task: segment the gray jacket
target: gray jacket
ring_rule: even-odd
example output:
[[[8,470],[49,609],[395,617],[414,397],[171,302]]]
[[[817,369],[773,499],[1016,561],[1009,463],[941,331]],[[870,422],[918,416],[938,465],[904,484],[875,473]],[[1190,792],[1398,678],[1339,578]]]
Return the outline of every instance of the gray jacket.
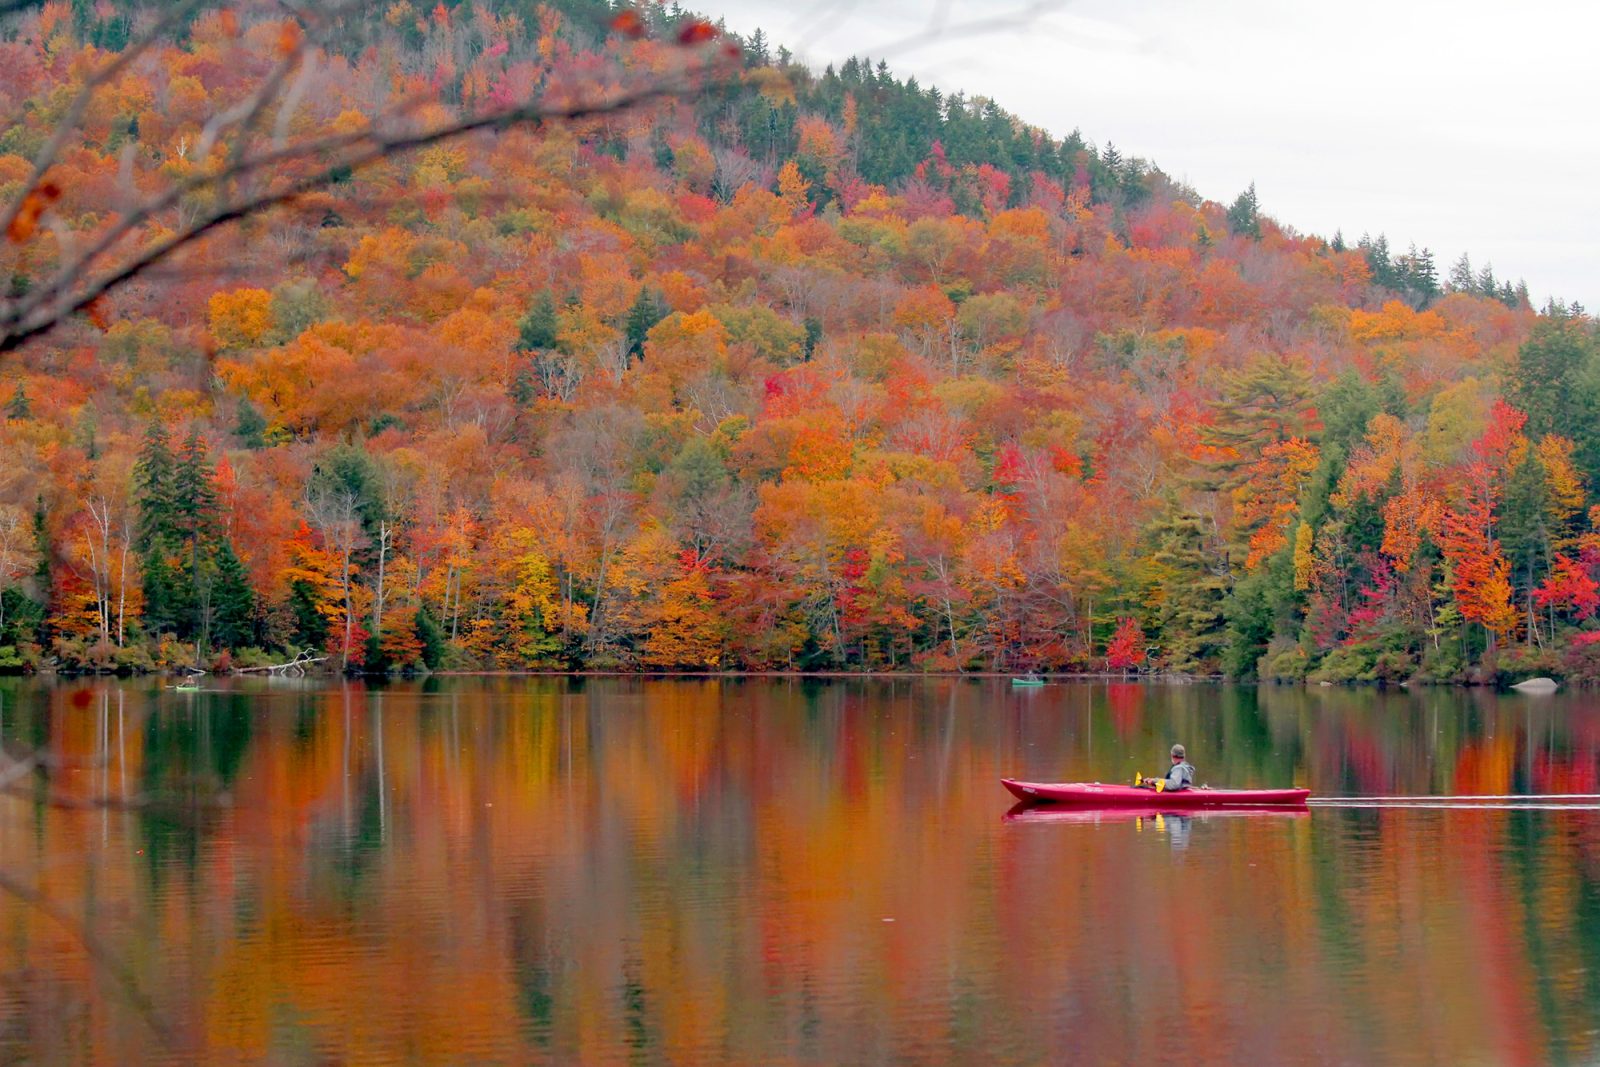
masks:
[[[1171,791],[1184,789],[1192,787],[1195,774],[1195,768],[1185,760],[1172,766],[1166,776],[1165,791]]]

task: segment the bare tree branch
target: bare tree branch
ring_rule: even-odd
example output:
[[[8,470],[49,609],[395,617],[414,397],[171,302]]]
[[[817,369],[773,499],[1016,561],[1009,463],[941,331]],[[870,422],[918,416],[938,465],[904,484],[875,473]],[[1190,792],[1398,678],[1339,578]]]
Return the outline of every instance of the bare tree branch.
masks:
[[[35,289],[0,312],[0,352],[14,350],[28,340],[53,328],[69,315],[87,307],[103,295],[215,229],[332,184],[355,170],[387,157],[481,131],[599,117],[704,87],[687,79],[676,83],[657,83],[601,100],[554,106],[538,101],[448,123],[416,134],[381,135],[371,130],[307,142],[245,158],[215,174],[182,182],[130,213],[91,247],[62,267],[50,284]],[[133,257],[127,263],[95,279],[83,280],[91,267],[121,241],[158,215],[198,191],[222,187],[238,178],[293,161],[321,156],[342,149],[355,149],[319,171],[267,191],[244,197],[199,219]]]
[[[228,161],[221,169],[178,181],[125,212],[84,248],[71,250],[49,281],[0,306],[0,352],[12,351],[212,231],[337,182],[362,167],[391,156],[485,130],[600,117],[659,100],[703,90],[738,69],[718,64],[729,57],[726,42],[686,49],[680,69],[626,89],[574,103],[552,102],[547,96],[486,113],[471,114],[419,132],[384,128],[424,101],[414,101],[392,108],[365,129],[285,144],[281,141],[288,114],[305,90],[305,74],[316,52],[305,35],[247,98],[208,121],[194,152],[202,161],[228,129],[234,130]],[[27,190],[38,185],[96,90],[118,75],[134,53],[148,48],[178,18],[207,0],[187,0],[140,40],[90,79],[39,158]],[[127,240],[190,197],[210,193],[223,203],[116,266],[100,267]],[[282,102],[273,147],[254,152],[246,151],[248,139],[296,69],[303,72]],[[239,191],[254,179],[315,161],[314,172],[248,192]],[[23,192],[9,208],[12,221],[24,209],[31,192]],[[331,26],[340,5],[332,12],[323,12],[322,27]]]
[[[9,232],[29,198],[35,194],[45,174],[54,163],[59,152],[78,126],[98,90],[109,84],[155,43],[208,0],[179,0],[142,36],[114,55],[86,81],[51,136],[36,157],[31,175],[22,185],[0,221],[0,232]],[[32,5],[23,1],[10,9],[4,6],[5,0],[0,0],[0,14]]]

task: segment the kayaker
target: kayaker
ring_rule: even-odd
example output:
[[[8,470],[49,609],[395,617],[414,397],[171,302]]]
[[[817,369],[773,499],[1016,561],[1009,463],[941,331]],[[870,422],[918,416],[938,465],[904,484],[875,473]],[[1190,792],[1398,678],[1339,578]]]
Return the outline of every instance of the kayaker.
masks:
[[[1186,748],[1180,743],[1172,745],[1171,754],[1172,765],[1165,776],[1163,791],[1170,792],[1192,788],[1196,769],[1186,761]],[[1140,785],[1153,789],[1160,777],[1151,777],[1141,779]]]

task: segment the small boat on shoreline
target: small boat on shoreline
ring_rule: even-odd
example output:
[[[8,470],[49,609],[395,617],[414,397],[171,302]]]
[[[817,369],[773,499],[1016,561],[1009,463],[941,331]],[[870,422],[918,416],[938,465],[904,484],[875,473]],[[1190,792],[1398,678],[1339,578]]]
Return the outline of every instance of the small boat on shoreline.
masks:
[[[1158,793],[1151,789],[1131,786],[1094,783],[1041,783],[1002,779],[1001,784],[1023,804],[1050,804],[1081,808],[1140,808],[1169,811],[1197,808],[1302,807],[1311,793],[1308,789],[1251,790],[1198,788]]]

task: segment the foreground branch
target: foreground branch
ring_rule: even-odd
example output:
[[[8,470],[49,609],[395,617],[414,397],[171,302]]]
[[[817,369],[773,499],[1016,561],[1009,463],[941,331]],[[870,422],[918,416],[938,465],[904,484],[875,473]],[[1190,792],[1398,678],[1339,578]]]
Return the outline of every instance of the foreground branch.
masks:
[[[54,902],[41,891],[0,870],[0,890],[16,898],[57,923],[82,946],[95,965],[113,978],[122,988],[134,1010],[165,1046],[175,1048],[178,1044],[176,1034],[145,991],[132,971],[88,925]]]
[[[303,42],[291,50],[253,94],[208,122],[196,154],[203,165],[222,130],[238,129],[228,159],[218,170],[176,182],[123,214],[88,246],[62,263],[50,281],[0,305],[0,353],[15,350],[214,231],[347,179],[351,174],[383,159],[481,132],[598,118],[724,84],[739,71],[737,47],[730,42],[695,37],[684,48],[680,69],[631,87],[566,103],[543,97],[494,111],[470,115],[415,132],[385,129],[385,122],[404,118],[408,107],[395,108],[363,130],[300,141],[246,152],[244,143],[261,118],[311,51]],[[113,80],[128,64],[204,0],[184,0],[137,42],[91,76],[34,164],[33,174],[8,209],[3,228],[16,242],[28,239],[38,215],[60,192],[44,179],[64,141],[76,127],[95,92]],[[190,197],[213,195],[220,204],[117,263],[117,250]],[[314,164],[312,172],[271,183],[273,177],[302,164]],[[270,180],[264,187],[240,192],[260,175]],[[288,108],[298,97],[298,85],[281,107]]]

